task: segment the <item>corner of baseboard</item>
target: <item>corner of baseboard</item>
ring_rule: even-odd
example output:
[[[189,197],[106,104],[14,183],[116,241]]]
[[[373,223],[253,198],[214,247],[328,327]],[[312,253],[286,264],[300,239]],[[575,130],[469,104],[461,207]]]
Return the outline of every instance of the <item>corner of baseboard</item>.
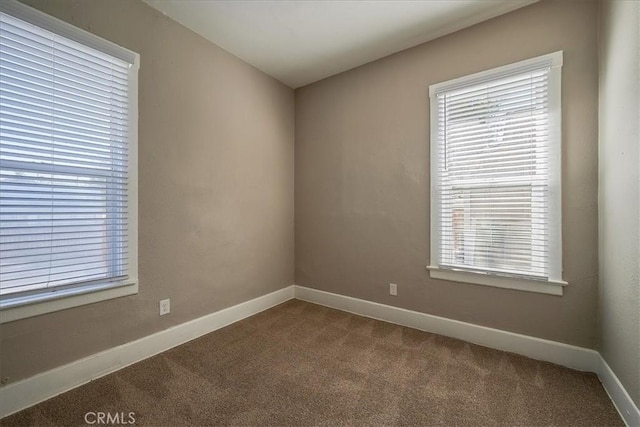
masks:
[[[516,353],[535,359],[553,363],[579,370],[593,372],[598,375],[603,386],[622,418],[629,427],[640,427],[640,412],[622,384],[599,352],[595,350],[481,326],[404,309],[311,288],[295,285],[294,292],[295,298],[364,316],[455,338],[500,350]]]
[[[597,373],[600,380],[603,386],[624,422],[629,427],[640,427],[640,410],[614,372],[608,364],[602,355],[600,355],[599,366]]]

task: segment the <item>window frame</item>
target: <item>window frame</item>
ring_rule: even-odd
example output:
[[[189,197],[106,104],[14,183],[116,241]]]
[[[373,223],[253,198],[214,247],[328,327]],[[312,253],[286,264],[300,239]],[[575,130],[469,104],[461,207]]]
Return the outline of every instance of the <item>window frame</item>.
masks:
[[[71,285],[54,288],[10,294],[0,298],[0,323],[4,323],[88,304],[138,293],[138,74],[140,62],[139,54],[117,45],[93,34],[14,0],[3,0],[0,4],[0,12],[7,14],[56,34],[130,63],[128,78],[128,176],[127,195],[129,204],[127,221],[128,233],[128,256],[127,281],[116,283],[108,281],[81,285]]]
[[[562,185],[561,156],[562,147],[561,118],[561,70],[563,63],[563,51],[557,51],[552,53],[435,84],[429,86],[430,106],[430,238],[430,263],[427,267],[431,278],[474,284],[561,296],[564,288],[568,283],[562,279],[562,202],[561,189]],[[440,201],[438,196],[439,172],[438,155],[439,145],[438,94],[502,78],[519,73],[543,68],[549,67],[548,105],[549,117],[550,158],[549,215],[552,218],[549,223],[549,276],[544,280],[527,277],[520,277],[497,274],[489,271],[485,273],[481,272],[441,267],[440,256],[441,247],[440,224]]]

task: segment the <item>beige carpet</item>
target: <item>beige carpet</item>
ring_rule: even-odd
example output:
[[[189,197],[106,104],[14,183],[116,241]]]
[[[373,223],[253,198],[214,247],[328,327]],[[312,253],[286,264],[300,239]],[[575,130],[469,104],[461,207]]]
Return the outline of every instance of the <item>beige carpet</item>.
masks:
[[[581,372],[456,340],[354,315],[296,300],[292,300],[269,310],[78,388],[2,420],[1,426],[30,425],[84,425],[86,412],[134,413],[135,425],[164,426],[199,425],[325,425],[386,425],[429,426],[433,425],[572,426],[603,426],[624,425],[595,375]]]

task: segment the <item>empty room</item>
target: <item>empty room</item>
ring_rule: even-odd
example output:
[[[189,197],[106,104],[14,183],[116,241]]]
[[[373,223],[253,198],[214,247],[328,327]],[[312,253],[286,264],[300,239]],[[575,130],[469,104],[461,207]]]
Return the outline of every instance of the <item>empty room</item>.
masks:
[[[0,0],[0,426],[335,426],[640,426],[640,0]]]

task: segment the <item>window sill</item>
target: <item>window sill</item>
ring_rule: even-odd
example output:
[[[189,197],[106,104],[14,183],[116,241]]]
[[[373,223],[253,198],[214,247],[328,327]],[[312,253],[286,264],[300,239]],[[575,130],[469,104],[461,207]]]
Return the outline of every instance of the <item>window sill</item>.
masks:
[[[73,288],[40,294],[7,299],[0,301],[0,324],[36,316],[57,311],[139,293],[138,292],[138,284],[136,282],[117,285],[109,283]]]
[[[563,288],[569,284],[564,281],[542,281],[530,279],[512,277],[498,276],[462,271],[443,269],[433,266],[427,266],[431,278],[473,284],[525,291],[559,296],[563,296]]]

